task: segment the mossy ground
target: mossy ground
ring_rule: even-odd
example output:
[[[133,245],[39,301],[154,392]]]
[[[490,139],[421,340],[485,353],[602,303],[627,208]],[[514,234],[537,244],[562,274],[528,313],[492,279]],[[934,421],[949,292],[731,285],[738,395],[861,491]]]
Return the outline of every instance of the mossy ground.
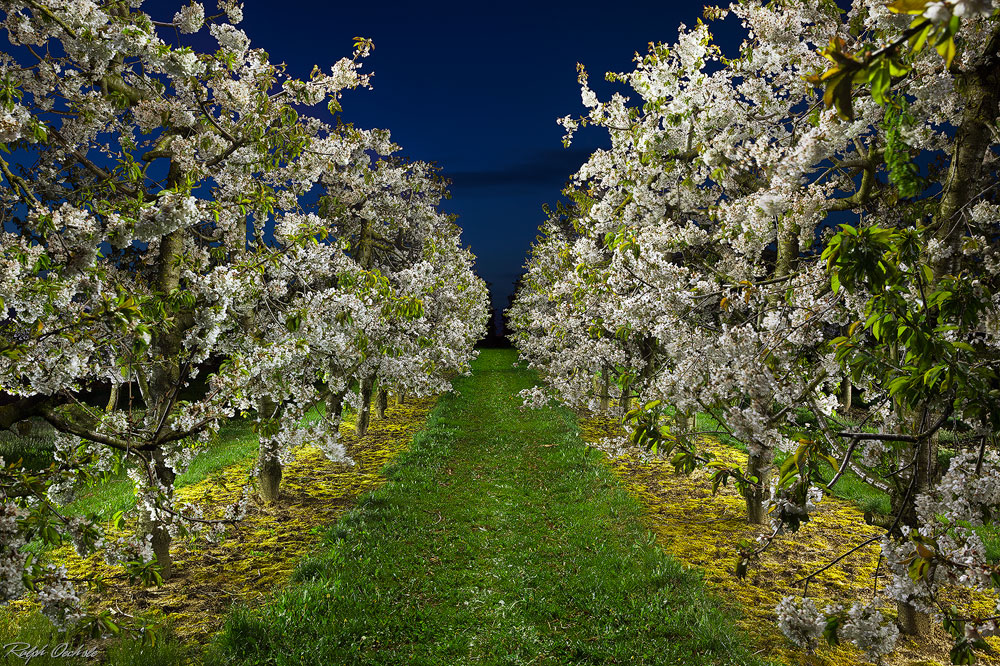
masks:
[[[736,544],[743,539],[752,540],[770,530],[765,527],[747,525],[745,502],[731,485],[713,495],[708,473],[699,470],[689,476],[676,473],[668,460],[640,456],[637,452],[622,452],[608,461],[631,494],[646,506],[646,520],[664,548],[686,564],[702,570],[710,589],[730,601],[741,628],[754,638],[754,642],[764,653],[790,664],[808,663],[829,666],[849,666],[866,662],[858,651],[845,646],[834,648],[823,646],[810,658],[786,640],[777,628],[774,608],[783,596],[802,593],[801,579],[867,539],[885,532],[864,522],[862,511],[854,504],[828,495],[822,500],[812,519],[794,534],[784,535],[754,564],[744,581],[734,575],[737,558]],[[871,600],[876,583],[875,573],[880,561],[877,541],[842,560],[809,583],[808,593],[821,609],[829,604]],[[885,659],[887,666],[949,664],[950,638],[937,626],[932,635],[919,641],[901,637],[896,652]],[[604,418],[584,418],[580,424],[584,439],[594,444],[623,434],[618,421]],[[702,446],[727,463],[745,467],[746,455],[741,451],[709,439]],[[996,658],[981,654],[979,663],[1000,663]],[[894,606],[882,609],[887,616],[896,617]],[[886,584],[883,568],[877,585]],[[989,639],[995,648],[1000,648],[1000,641]]]
[[[275,588],[286,583],[297,564],[313,550],[320,538],[320,529],[332,523],[363,494],[376,488],[385,480],[379,472],[411,443],[413,434],[422,428],[434,399],[424,399],[390,406],[384,419],[373,419],[369,431],[360,441],[354,434],[352,417],[346,418],[341,433],[354,465],[331,462],[315,447],[301,447],[294,452],[294,460],[285,467],[279,502],[271,507],[254,500],[244,520],[228,529],[225,538],[215,545],[198,538],[176,541],[172,550],[175,574],[163,586],[142,588],[121,579],[122,568],[106,564],[98,553],[82,560],[67,546],[48,552],[52,561],[65,565],[72,577],[105,577],[109,583],[101,592],[92,592],[86,599],[90,611],[111,610],[113,620],[127,624],[130,617],[144,617],[168,624],[185,645],[202,645],[220,628],[222,617],[234,603],[257,605],[267,598]],[[208,518],[239,497],[255,461],[250,457],[209,474],[205,480],[179,488],[175,493],[181,501],[202,506]],[[16,603],[0,616],[0,635],[11,635],[11,624],[28,623],[35,606],[29,601]]]

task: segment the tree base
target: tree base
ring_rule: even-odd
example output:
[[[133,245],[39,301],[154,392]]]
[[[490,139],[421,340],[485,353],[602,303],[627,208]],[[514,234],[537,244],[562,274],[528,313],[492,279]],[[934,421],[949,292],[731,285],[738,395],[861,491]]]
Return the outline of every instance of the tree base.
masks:
[[[378,419],[384,419],[386,411],[388,407],[388,393],[385,389],[380,389],[377,394],[376,403],[376,414]]]
[[[172,575],[172,559],[170,553],[170,547],[172,539],[166,525],[160,521],[149,522],[148,520],[144,522],[144,532],[139,536],[144,537],[147,532],[152,535],[151,544],[155,563],[159,566],[161,579],[165,581],[170,579]]]
[[[258,491],[262,500],[266,504],[274,504],[277,502],[280,490],[280,484],[282,477],[282,468],[280,463],[273,458],[271,458],[261,463],[257,477],[258,485]]]
[[[932,624],[930,615],[926,613],[916,610],[913,606],[901,602],[897,602],[898,618],[897,623],[902,634],[912,636],[918,636],[930,634]]]
[[[361,404],[357,416],[355,432],[358,438],[365,436],[370,423],[373,379],[365,379],[361,385]]]

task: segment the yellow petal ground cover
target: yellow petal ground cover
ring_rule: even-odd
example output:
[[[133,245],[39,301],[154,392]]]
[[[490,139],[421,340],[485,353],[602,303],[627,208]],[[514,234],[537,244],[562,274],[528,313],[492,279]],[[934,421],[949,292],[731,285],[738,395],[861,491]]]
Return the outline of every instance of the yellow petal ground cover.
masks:
[[[86,598],[90,610],[111,609],[115,620],[139,615],[167,620],[181,640],[189,644],[200,644],[219,629],[224,615],[234,602],[252,605],[267,598],[277,586],[286,583],[297,563],[311,552],[319,538],[319,529],[334,522],[361,494],[375,489],[385,481],[380,472],[384,466],[410,445],[413,435],[422,428],[435,399],[424,399],[389,407],[385,419],[373,419],[367,434],[359,440],[354,434],[353,421],[345,419],[341,436],[355,465],[331,462],[315,447],[307,446],[294,450],[294,460],[285,467],[279,503],[272,507],[263,506],[254,499],[244,520],[228,529],[225,539],[214,545],[202,539],[178,540],[172,549],[174,575],[163,586],[144,588],[120,580],[121,568],[107,565],[98,554],[81,560],[68,546],[50,553],[54,562],[65,564],[71,577],[102,576],[111,579],[105,589]],[[201,482],[179,489],[175,494],[184,502],[200,505],[208,519],[239,498],[253,465],[253,459],[217,471]],[[22,610],[32,610],[32,603],[23,603]]]
[[[702,570],[709,589],[730,603],[741,627],[760,649],[761,654],[788,664],[812,664],[828,666],[847,666],[866,662],[859,651],[843,646],[834,649],[823,646],[811,657],[786,640],[777,627],[774,608],[783,596],[802,593],[802,585],[794,583],[882,530],[864,523],[862,512],[850,503],[830,496],[823,499],[812,519],[796,533],[782,536],[752,567],[748,576],[741,582],[734,574],[737,557],[736,544],[743,539],[752,540],[768,531],[764,526],[747,526],[744,500],[731,485],[713,496],[708,474],[700,469],[690,476],[675,473],[668,460],[642,458],[636,452],[614,451],[609,463],[627,488],[647,508],[649,525],[663,547],[684,563]],[[880,550],[877,542],[854,553],[819,575],[809,584],[808,593],[821,609],[832,603],[848,604],[872,598]],[[932,636],[917,641],[901,637],[895,652],[884,660],[892,666],[926,666],[949,663],[950,638],[937,626]],[[623,435],[619,421],[603,418],[581,418],[581,430],[585,441],[594,444]],[[702,445],[720,460],[745,467],[746,455],[737,449],[709,440]],[[1000,663],[998,658],[981,654],[979,663]],[[895,617],[895,608],[882,608],[884,615]],[[1000,650],[1000,641],[990,638],[991,646]],[[885,585],[884,569],[877,583],[881,587]]]

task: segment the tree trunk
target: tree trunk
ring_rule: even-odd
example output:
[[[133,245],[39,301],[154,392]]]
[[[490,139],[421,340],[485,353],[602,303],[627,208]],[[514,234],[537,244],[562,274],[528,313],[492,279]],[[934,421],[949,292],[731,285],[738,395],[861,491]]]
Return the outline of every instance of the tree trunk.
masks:
[[[960,244],[965,234],[965,228],[958,215],[979,193],[983,172],[984,158],[993,138],[993,127],[998,114],[1000,97],[1000,25],[994,25],[990,39],[982,53],[963,71],[955,78],[956,89],[961,93],[964,103],[961,120],[955,134],[954,148],[935,220],[935,236],[949,245],[953,253],[933,266],[936,279],[954,271],[957,260],[961,257]]]
[[[119,401],[119,383],[112,381],[111,384],[111,388],[108,402],[104,411],[111,412],[115,410]]]
[[[182,347],[182,336],[192,319],[190,311],[183,311],[176,316],[172,326],[155,339],[150,355],[153,362],[148,385],[147,424],[166,424],[179,390],[181,379],[181,368],[179,358]],[[158,258],[156,286],[159,293],[168,294],[180,284],[180,263],[176,260],[183,255],[184,230],[177,230],[162,238]],[[145,531],[152,535],[152,546],[163,580],[168,580],[172,573],[172,561],[170,555],[171,536],[168,530],[173,519],[169,516],[155,517],[148,512],[141,524]],[[162,449],[156,448],[151,453],[151,466],[155,479],[164,491],[163,501],[171,503],[175,473],[166,465]],[[172,164],[168,180],[176,180],[175,168]]]
[[[845,377],[841,383],[840,392],[840,402],[841,408],[844,413],[848,412],[852,408],[853,388],[853,384],[850,377]]]
[[[172,519],[168,517],[156,518],[148,511],[140,522],[140,538],[144,539],[146,534],[150,534],[152,538],[151,544],[155,560],[160,569],[160,575],[164,581],[169,580],[172,574],[172,561],[170,553],[171,537],[169,530]],[[150,464],[154,476],[158,483],[167,489],[166,501],[171,501],[175,474],[166,464],[161,450],[157,449],[152,452]]]
[[[342,418],[343,406],[343,401],[346,391],[342,391],[335,394],[332,393],[326,397],[326,413],[327,419],[331,421],[338,426]]]
[[[280,485],[283,474],[282,466],[275,455],[269,455],[258,462],[258,487],[261,498],[264,503],[271,505],[276,503],[279,495]]]
[[[750,443],[746,473],[747,477],[756,477],[757,483],[746,488],[745,501],[747,509],[747,520],[749,524],[765,524],[767,520],[767,507],[771,499],[770,481],[773,470],[774,448],[759,441]],[[799,240],[800,228],[793,217],[785,216],[779,220],[777,234],[777,254],[773,277],[778,278],[787,276],[796,268],[799,257]],[[769,404],[770,400],[758,396],[754,400],[755,410],[766,415],[769,411],[765,406]],[[778,290],[780,285],[768,295],[767,299],[773,306],[783,302],[783,292]]]
[[[905,635],[915,636],[928,634],[931,629],[931,618],[929,614],[916,610],[913,606],[897,601],[898,620],[897,620],[900,631]]]
[[[610,409],[610,380],[607,370],[601,372],[600,387],[600,410],[602,414],[608,413]]]
[[[620,416],[623,420],[630,410],[631,400],[629,394],[631,387],[630,382],[626,380],[623,385],[619,402]]]
[[[163,581],[169,580],[172,576],[172,559],[170,553],[170,547],[172,539],[168,530],[168,524],[162,521],[154,521],[150,530],[152,535],[151,546],[154,554],[155,560],[160,569],[160,574]]]
[[[764,524],[767,519],[766,509],[770,499],[770,481],[774,453],[773,448],[757,443],[758,453],[751,453],[748,457],[748,463],[746,472],[747,476],[757,477],[760,483],[748,487],[745,498],[747,510],[747,520],[749,524]]]
[[[675,426],[677,430],[677,434],[685,434],[693,430],[692,426],[694,422],[694,419],[686,413],[676,409],[675,414]]]
[[[798,261],[799,253],[799,227],[792,217],[785,217],[780,222],[777,235],[777,256],[774,277],[783,277],[789,275],[794,269]]]
[[[900,523],[916,530],[919,525],[915,505],[915,501],[918,495],[928,492],[939,477],[938,452],[938,438],[936,433],[930,437],[922,439],[916,443],[916,454],[912,482],[912,490],[908,493],[905,505],[900,505],[896,511],[901,517]],[[917,610],[909,604],[897,603],[899,614],[899,622],[901,633],[908,635],[924,635],[930,631],[931,619],[928,614]],[[927,429],[930,418],[935,414],[924,408],[914,421],[914,432],[918,433]],[[898,501],[902,504],[902,498]]]
[[[385,419],[385,414],[388,407],[388,393],[386,389],[380,388],[377,393],[376,404],[376,410],[377,418],[381,420]]]
[[[271,505],[276,503],[280,492],[280,483],[284,472],[276,452],[270,443],[265,444],[269,438],[264,437],[258,452],[257,471],[257,479],[258,491],[262,501],[266,504]],[[262,427],[272,419],[279,408],[271,399],[265,397],[260,400],[258,411],[258,418]]]
[[[370,421],[370,413],[371,407],[373,382],[372,378],[365,378],[361,384],[361,402],[356,421],[356,433],[359,438],[366,434]]]

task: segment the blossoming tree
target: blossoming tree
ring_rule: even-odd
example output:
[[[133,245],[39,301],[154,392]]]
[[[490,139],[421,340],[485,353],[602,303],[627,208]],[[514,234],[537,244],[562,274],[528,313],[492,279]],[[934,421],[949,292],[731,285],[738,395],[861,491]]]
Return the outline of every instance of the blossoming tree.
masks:
[[[459,230],[437,208],[446,186],[428,164],[381,160],[370,164],[366,152],[361,150],[347,166],[323,175],[324,195],[316,201],[318,213],[283,218],[275,233],[281,243],[268,247],[276,258],[259,287],[268,306],[257,310],[257,366],[253,372],[268,379],[259,383],[264,392],[258,416],[264,433],[257,467],[261,493],[269,502],[276,499],[283,461],[304,436],[322,437],[329,456],[344,456],[337,433],[345,404],[357,408],[358,435],[365,434],[375,379],[381,384],[380,416],[384,415],[386,386],[424,397],[447,389],[452,375],[467,371],[475,343],[485,326],[486,286],[472,271],[472,255],[459,249]],[[297,424],[305,412],[322,401],[326,405],[321,422],[306,428]],[[319,234],[338,239],[338,245],[298,246],[301,235],[312,238]],[[385,145],[369,147],[369,151],[395,149]],[[296,249],[292,254],[282,247],[287,244]]]
[[[529,263],[527,278],[512,310],[522,354],[539,369],[552,393],[571,405],[602,408],[600,387],[610,373],[636,441],[673,454],[676,467],[689,470],[707,464],[717,485],[733,479],[745,496],[750,522],[773,521],[772,537],[807,520],[818,491],[829,491],[848,469],[893,498],[883,546],[903,631],[920,632],[930,611],[943,615],[956,637],[956,659],[972,653],[971,633],[996,622],[994,617],[951,612],[939,605],[937,592],[949,583],[991,588],[996,580],[973,526],[988,517],[997,470],[989,449],[997,424],[997,283],[994,149],[1000,25],[989,3],[859,0],[845,13],[833,2],[737,3],[705,10],[708,19],[736,18],[748,31],[738,54],[725,54],[714,44],[707,24],[684,28],[675,45],[653,45],[632,72],[608,77],[631,87],[635,100],[617,94],[601,103],[579,73],[587,116],[563,119],[570,141],[578,126],[595,125],[607,129],[612,148],[595,152],[573,178],[571,224],[550,219]],[[728,468],[697,447],[696,412],[711,414],[720,431],[746,444],[749,454],[746,469]],[[815,614],[836,637],[836,626],[874,626],[874,610],[859,606],[851,623],[840,614]],[[865,404],[864,423],[849,422],[838,398],[853,384]],[[937,456],[942,427],[954,432],[956,455],[942,480]],[[864,636],[848,633],[875,657],[891,649],[892,631]],[[768,539],[742,550],[738,570],[743,570]],[[541,335],[558,342],[560,358],[534,343]],[[779,470],[771,462],[777,449],[787,456]],[[819,474],[824,460],[836,471],[832,477]]]
[[[421,296],[453,304],[449,317],[471,317],[463,333],[438,336],[458,368],[469,358],[484,294],[468,254],[439,252],[437,268],[456,281],[411,294],[410,287],[359,265],[331,220],[321,218],[307,205],[348,177],[373,172],[367,152],[392,153],[387,132],[353,130],[300,115],[300,111],[325,103],[336,113],[341,90],[368,84],[357,63],[372,46],[359,37],[353,58],[340,59],[327,74],[316,68],[307,80],[292,79],[239,29],[242,5],[222,0],[217,15],[207,16],[201,3],[190,3],[164,22],[141,11],[141,2],[29,1],[0,4],[10,48],[0,59],[0,139],[10,157],[0,158],[2,230],[0,293],[5,318],[0,325],[1,428],[41,416],[57,429],[56,462],[45,474],[28,473],[12,461],[0,465],[0,601],[37,589],[46,614],[64,624],[79,617],[79,601],[64,572],[31,559],[21,546],[33,536],[51,544],[69,537],[82,553],[103,546],[112,557],[132,564],[149,582],[171,576],[170,543],[173,536],[199,526],[214,534],[241,512],[240,504],[213,521],[173,502],[173,481],[222,421],[240,411],[266,412],[261,447],[270,452],[306,440],[320,444],[331,457],[342,457],[334,423],[299,429],[300,416],[317,401],[316,380],[338,387],[363,359],[377,358],[383,348],[358,351],[359,334],[373,338],[420,316]],[[95,472],[124,466],[135,483],[140,527],[135,537],[108,544],[94,521],[61,515],[59,491]],[[218,47],[202,51],[182,42],[200,31]],[[378,197],[384,188],[374,185],[354,191],[359,200]],[[455,227],[441,222],[437,237],[457,243]],[[94,393],[110,390],[111,400],[97,404]],[[469,293],[464,300],[444,294],[449,288]],[[208,367],[217,367],[205,381],[197,377]]]

